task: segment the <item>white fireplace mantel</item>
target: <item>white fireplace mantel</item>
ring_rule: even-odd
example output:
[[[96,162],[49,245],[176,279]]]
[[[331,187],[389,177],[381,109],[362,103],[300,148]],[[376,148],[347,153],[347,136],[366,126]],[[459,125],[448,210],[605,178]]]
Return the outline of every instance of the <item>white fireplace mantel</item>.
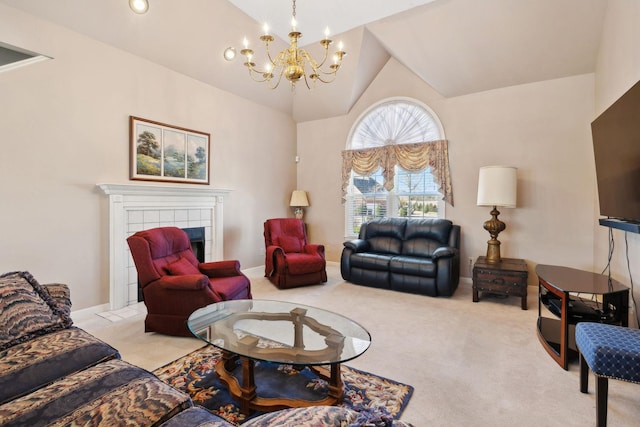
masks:
[[[122,308],[137,301],[137,274],[126,241],[127,237],[140,230],[162,226],[195,227],[204,227],[206,236],[205,247],[205,261],[221,260],[223,256],[223,198],[231,191],[206,187],[130,184],[97,184],[98,188],[109,197],[109,264],[110,304],[111,310]]]

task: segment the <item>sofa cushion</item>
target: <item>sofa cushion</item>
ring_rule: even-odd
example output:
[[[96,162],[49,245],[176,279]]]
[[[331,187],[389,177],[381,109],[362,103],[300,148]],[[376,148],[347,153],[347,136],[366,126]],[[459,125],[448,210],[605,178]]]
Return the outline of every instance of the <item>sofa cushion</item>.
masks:
[[[356,253],[351,255],[350,263],[353,268],[358,268],[374,270],[387,271],[389,268],[389,263],[393,256],[386,254],[381,254],[365,252],[366,253]]]
[[[0,351],[28,340],[34,337],[71,326],[72,320],[53,300],[50,296],[29,272],[12,272],[0,275]]]
[[[377,253],[396,254],[401,254],[402,245],[407,219],[399,218],[376,218],[362,227],[360,234],[360,239],[368,240],[370,251]]]
[[[301,239],[295,236],[283,236],[276,237],[276,244],[282,248],[285,253],[298,253],[302,252],[303,248],[303,243]]]
[[[76,373],[67,376],[31,393],[0,406],[0,420],[8,424],[30,426],[61,425],[68,426],[113,425],[119,421],[134,426],[154,426],[164,422],[184,409],[193,406],[189,396],[164,383],[148,372],[118,359],[113,359]]]
[[[407,222],[406,218],[376,218],[362,225],[359,235],[360,239],[368,240],[375,237],[390,237],[401,240],[404,238],[405,230]]]
[[[441,219],[414,219],[407,222],[405,233],[405,240],[402,247],[402,254],[411,256],[430,257],[437,248],[448,245],[449,237],[451,232],[452,224],[450,221]]]
[[[247,286],[247,281],[246,277],[242,275],[237,276],[219,277],[214,279],[210,279],[210,286],[214,291],[217,294],[224,300],[245,299],[250,298],[250,292]]]
[[[416,238],[405,241],[402,248],[402,255],[425,258],[433,256],[433,252],[442,245],[439,242],[422,238]]]
[[[389,268],[392,273],[399,273],[425,277],[435,277],[437,270],[437,266],[431,259],[406,256],[397,256],[390,259]]]
[[[450,233],[453,225],[451,221],[443,219],[412,219],[407,222],[404,236],[405,240],[417,238],[422,238],[439,242],[442,245],[448,245]]]
[[[62,377],[84,369],[104,361],[119,357],[118,351],[90,334],[76,327],[56,331],[13,346],[0,352],[0,404],[4,403],[31,392],[52,382]]]
[[[234,427],[235,425],[230,423],[205,409],[205,408],[196,406],[187,409],[181,412],[166,422],[162,424],[162,427]]]
[[[193,275],[202,274],[198,269],[198,268],[185,258],[182,257],[164,267],[163,267],[168,274],[176,276],[189,275]]]
[[[325,270],[326,263],[323,257],[318,254],[296,253],[291,253],[287,255],[286,260],[288,272],[293,275],[299,275],[313,273]]]
[[[401,240],[389,237],[373,237],[375,238],[368,239],[368,241],[371,252],[385,254],[397,255],[401,254],[402,244]]]
[[[242,424],[243,427],[260,427],[283,426],[310,427],[340,427],[349,425],[356,420],[358,413],[352,410],[346,408],[333,406],[315,406],[309,407],[287,409],[265,414],[250,420]]]

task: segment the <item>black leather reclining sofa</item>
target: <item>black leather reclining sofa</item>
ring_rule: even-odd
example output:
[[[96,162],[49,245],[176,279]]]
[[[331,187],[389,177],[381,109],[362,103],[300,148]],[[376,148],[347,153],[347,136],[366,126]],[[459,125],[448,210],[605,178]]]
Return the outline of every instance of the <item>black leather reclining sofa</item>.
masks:
[[[358,239],[345,242],[341,258],[341,272],[343,279],[355,284],[432,296],[451,296],[459,284],[460,257],[459,253],[460,237],[460,226],[454,225],[451,221],[442,219],[377,218],[361,225]]]

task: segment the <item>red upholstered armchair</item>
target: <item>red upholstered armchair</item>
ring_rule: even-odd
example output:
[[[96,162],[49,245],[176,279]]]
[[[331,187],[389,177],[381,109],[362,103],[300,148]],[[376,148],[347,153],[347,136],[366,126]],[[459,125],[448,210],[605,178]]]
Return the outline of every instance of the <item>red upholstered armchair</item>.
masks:
[[[194,310],[220,301],[252,298],[249,279],[240,270],[240,263],[236,260],[231,260],[203,263],[199,263],[192,250],[190,240],[185,231],[175,227],[161,227],[138,232],[127,239],[138,275],[148,313],[145,320],[145,331],[181,336],[191,336],[186,324],[187,319]]]
[[[322,283],[327,281],[325,253],[323,245],[308,243],[304,224],[302,220],[293,218],[284,218],[282,219],[269,219],[264,224],[264,235],[266,248],[265,271],[265,276],[279,288],[288,288]]]

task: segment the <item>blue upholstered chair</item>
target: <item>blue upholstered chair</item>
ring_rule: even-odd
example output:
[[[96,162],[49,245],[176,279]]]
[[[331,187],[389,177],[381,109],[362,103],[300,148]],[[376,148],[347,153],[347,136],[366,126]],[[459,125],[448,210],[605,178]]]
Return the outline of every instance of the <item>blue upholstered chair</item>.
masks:
[[[588,392],[588,369],[590,368],[596,378],[596,427],[605,427],[607,418],[608,378],[640,383],[640,330],[618,326],[598,323],[582,322],[577,324],[575,333],[576,343],[580,356],[580,390],[583,394]]]

